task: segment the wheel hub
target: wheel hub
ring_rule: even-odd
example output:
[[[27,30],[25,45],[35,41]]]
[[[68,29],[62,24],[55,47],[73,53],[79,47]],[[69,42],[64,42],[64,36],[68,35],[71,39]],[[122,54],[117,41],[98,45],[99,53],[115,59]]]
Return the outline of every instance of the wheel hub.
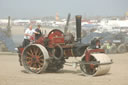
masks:
[[[32,58],[33,63],[34,62],[37,60],[35,56]]]

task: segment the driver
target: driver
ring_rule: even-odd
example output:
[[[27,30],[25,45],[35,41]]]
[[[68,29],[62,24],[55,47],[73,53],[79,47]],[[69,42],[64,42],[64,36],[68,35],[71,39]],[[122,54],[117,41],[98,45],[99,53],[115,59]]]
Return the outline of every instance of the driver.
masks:
[[[35,30],[35,40],[38,40],[42,35],[40,27],[41,27],[39,24]]]

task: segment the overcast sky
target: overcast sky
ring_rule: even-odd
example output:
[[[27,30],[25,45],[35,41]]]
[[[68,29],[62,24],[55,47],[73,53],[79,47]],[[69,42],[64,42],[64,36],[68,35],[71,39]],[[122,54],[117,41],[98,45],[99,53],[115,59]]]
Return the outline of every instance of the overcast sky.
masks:
[[[128,0],[0,0],[0,18],[4,18],[10,15],[10,16],[15,17],[23,18],[30,17],[36,17],[51,16],[55,16],[56,12],[58,12],[59,16],[67,16],[68,13],[71,13],[73,15],[79,14],[89,16],[123,16],[128,9]]]

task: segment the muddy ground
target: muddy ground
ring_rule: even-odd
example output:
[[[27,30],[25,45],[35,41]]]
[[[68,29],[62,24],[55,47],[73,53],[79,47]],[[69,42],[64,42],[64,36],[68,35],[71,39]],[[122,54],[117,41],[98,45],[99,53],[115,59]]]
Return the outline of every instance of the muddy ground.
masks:
[[[14,55],[8,54],[9,55],[5,54],[3,55],[2,53],[0,56],[0,85],[128,85],[128,53],[124,53],[126,54],[109,54],[110,58],[112,58],[114,62],[111,66],[111,68],[108,74],[100,76],[95,77],[87,76],[83,76],[79,69],[79,67],[76,69],[71,66],[69,66],[65,65],[65,66],[62,70],[57,73],[51,73],[33,74],[25,73],[25,72],[24,68],[19,65],[18,58],[17,54]],[[73,59],[69,59],[70,62],[74,61]]]

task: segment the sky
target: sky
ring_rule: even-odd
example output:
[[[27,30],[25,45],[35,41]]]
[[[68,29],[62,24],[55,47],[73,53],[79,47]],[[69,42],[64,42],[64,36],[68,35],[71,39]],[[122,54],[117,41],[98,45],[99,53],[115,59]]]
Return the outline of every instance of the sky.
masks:
[[[0,0],[0,18],[4,18],[8,16],[9,16],[17,18],[35,17],[53,16],[57,15],[56,14],[56,12],[60,15],[58,16],[63,16],[63,17],[67,16],[68,13],[71,13],[71,15],[78,15],[95,16],[124,16],[125,13],[128,12],[128,0]]]

